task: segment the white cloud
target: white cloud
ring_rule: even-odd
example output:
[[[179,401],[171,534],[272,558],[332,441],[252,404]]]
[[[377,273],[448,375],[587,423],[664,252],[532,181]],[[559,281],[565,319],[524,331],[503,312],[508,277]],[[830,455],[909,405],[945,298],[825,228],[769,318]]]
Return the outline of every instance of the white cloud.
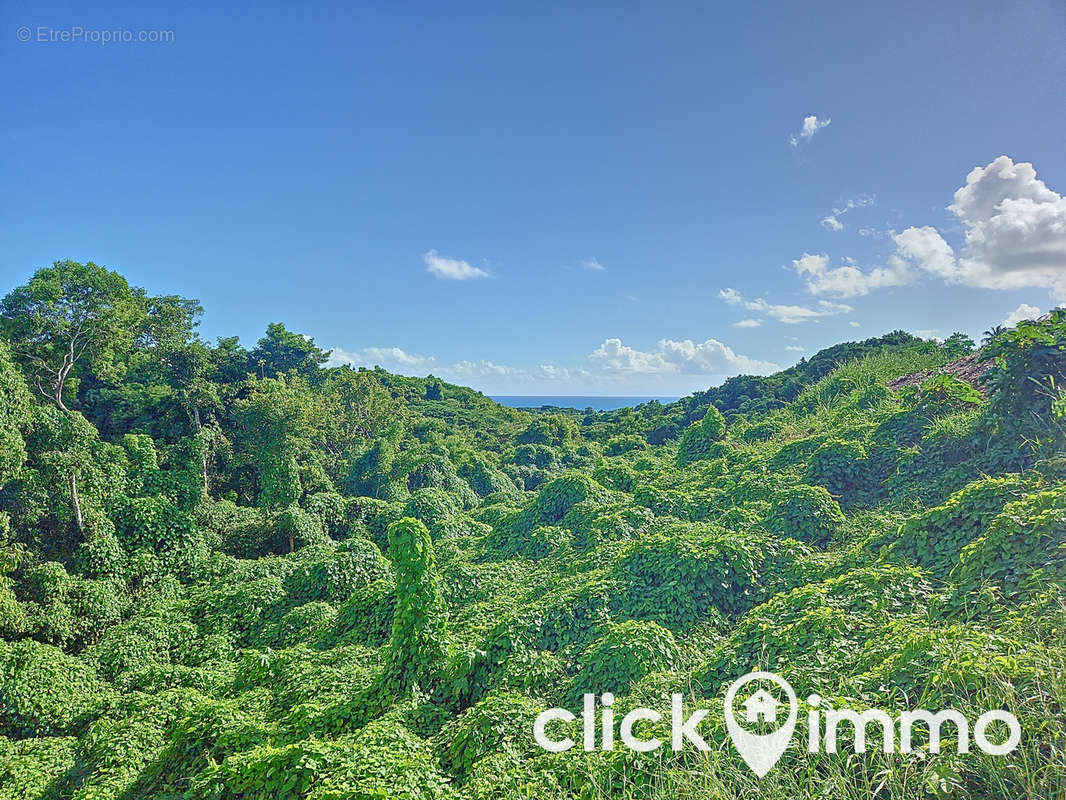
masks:
[[[785,324],[796,324],[819,319],[819,318],[849,313],[853,310],[851,306],[822,300],[818,302],[817,308],[795,305],[785,305],[771,304],[761,298],[753,300],[745,300],[740,293],[730,287],[719,291],[719,297],[728,303],[742,306],[748,310],[760,312]]]
[[[361,350],[349,351],[338,348],[332,348],[327,366],[351,365],[355,367],[371,367],[380,366],[392,372],[420,375],[433,374],[451,381],[460,382],[489,377],[512,376],[516,377],[525,375],[526,371],[518,368],[497,364],[487,360],[463,360],[444,364],[434,357],[409,353],[398,347],[368,347]]]
[[[931,339],[938,342],[943,342],[942,338],[936,335],[938,333],[938,329],[920,329],[912,331],[913,335],[917,336],[923,339]]]
[[[927,225],[920,228],[911,227],[893,236],[898,255],[902,258],[917,264],[921,269],[950,281],[957,279],[958,271],[954,251],[935,228]]]
[[[805,347],[796,345],[789,345],[785,347],[785,351],[796,352],[803,352],[807,349]]]
[[[434,250],[430,250],[423,255],[423,260],[426,265],[428,272],[441,279],[456,280],[462,280],[491,277],[487,271],[473,266],[466,261],[442,257]]]
[[[1038,318],[1042,313],[1040,308],[1030,305],[1022,303],[1013,311],[1008,314],[1002,321],[1002,325],[1009,328],[1017,326],[1019,322],[1026,320],[1032,320]]]
[[[915,262],[922,269],[953,283],[982,288],[999,289],[1047,288],[1057,300],[1066,299],[1066,199],[1039,180],[1031,162],[1014,163],[1008,156],[1000,156],[985,167],[977,167],[967,175],[966,185],[957,190],[948,209],[960,220],[964,233],[964,247],[957,255],[934,228],[909,228],[896,237],[901,253]]]
[[[873,196],[865,194],[860,194],[855,197],[850,199],[841,207],[837,208],[833,208],[832,213],[824,217],[820,223],[824,228],[834,231],[838,231],[843,230],[844,226],[840,221],[839,218],[856,208],[863,208],[868,207],[874,204],[875,200]]]
[[[793,267],[798,274],[805,279],[807,288],[812,294],[827,294],[845,298],[868,294],[872,290],[883,287],[904,285],[913,282],[913,276],[904,261],[897,257],[890,258],[888,267],[874,269],[866,273],[850,263],[833,269],[828,268],[829,257],[825,254],[805,254],[793,262]]]
[[[737,353],[718,340],[709,339],[699,344],[688,339],[678,341],[667,339],[659,340],[656,351],[650,352],[641,351],[623,344],[620,338],[608,338],[588,357],[609,372],[653,374],[675,373],[701,375],[752,374],[768,374],[781,369],[777,364],[756,360]]]
[[[742,328],[753,328],[758,327],[762,324],[761,320],[747,318],[739,321],[733,324],[733,327]]]
[[[861,327],[861,323],[857,322],[859,321],[849,321],[849,325],[850,327],[854,327],[856,328]]]
[[[607,269],[595,258],[588,259],[585,259],[580,262],[584,268],[594,271],[604,271]]]
[[[831,118],[819,119],[815,114],[804,118],[802,126],[799,132],[790,136],[790,143],[793,148],[797,147],[803,141],[811,139],[817,131],[828,126],[831,122]]]

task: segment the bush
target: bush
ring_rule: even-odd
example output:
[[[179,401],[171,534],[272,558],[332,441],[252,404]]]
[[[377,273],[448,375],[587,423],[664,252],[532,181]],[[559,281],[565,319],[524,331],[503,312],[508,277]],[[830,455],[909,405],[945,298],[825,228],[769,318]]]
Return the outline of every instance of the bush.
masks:
[[[777,431],[777,426],[772,423],[761,423],[748,427],[741,435],[741,440],[747,443],[753,443],[767,441],[771,439]]]
[[[468,484],[459,477],[454,466],[448,458],[438,455],[429,455],[424,458],[409,473],[406,480],[408,491],[413,493],[423,489],[437,489],[455,499],[465,509],[473,508],[478,503],[478,497]]]
[[[759,668],[777,672],[795,684],[832,692],[846,691],[852,672],[851,666],[864,644],[878,639],[894,615],[927,606],[932,596],[932,587],[925,572],[915,568],[890,565],[879,565],[849,571],[840,576],[806,584],[778,594],[752,609],[740,619],[706,664],[693,675],[699,684],[713,691],[725,680],[733,679],[741,667],[746,670]]]
[[[708,406],[705,416],[699,421],[694,423],[687,428],[681,438],[678,451],[677,460],[678,466],[684,466],[699,460],[715,457],[720,453],[712,445],[724,438],[726,431],[726,422],[724,416],[713,406]]]
[[[611,627],[606,634],[591,645],[581,658],[581,668],[573,680],[567,696],[570,706],[579,706],[584,693],[601,694],[607,690],[618,696],[626,695],[632,685],[651,672],[673,670],[679,665],[680,655],[671,631],[652,621],[626,620]]]
[[[990,584],[1008,598],[1017,599],[1028,582],[1043,575],[1043,582],[1060,585],[1066,577],[1066,485],[1048,491],[1030,494],[1019,500],[1007,504],[990,524],[986,533],[962,549],[957,566],[950,575],[959,585],[959,596]]]
[[[609,456],[617,456],[634,451],[646,449],[648,445],[644,437],[636,434],[625,434],[609,438],[606,444],[605,454]]]
[[[342,539],[348,536],[347,502],[344,497],[335,492],[319,492],[310,496],[307,501],[307,511],[318,520],[321,526],[331,538]]]
[[[74,734],[104,699],[104,688],[92,668],[76,658],[66,655],[57,648],[30,640],[12,643],[0,642],[0,734],[14,738],[45,736],[60,736]]]
[[[760,540],[748,534],[733,534],[711,527],[679,524],[650,535],[628,546],[612,569],[612,575],[620,582],[619,591],[612,598],[612,608],[624,617],[653,620],[675,631],[687,630],[702,622],[723,623],[724,619],[742,613],[762,599],[770,588],[766,576],[774,574],[783,574],[799,553],[770,540]]]
[[[573,506],[586,499],[603,495],[603,489],[590,478],[582,473],[570,472],[553,479],[542,485],[532,507],[537,522],[548,524],[560,521]]]
[[[290,647],[302,641],[312,639],[328,630],[332,625],[337,615],[337,611],[328,603],[320,601],[314,601],[296,607],[282,617],[279,627],[279,637],[282,644],[286,647]]]
[[[303,548],[291,556],[292,568],[283,582],[291,603],[299,605],[314,601],[337,603],[343,602],[357,589],[390,575],[390,565],[374,544],[366,540],[351,539],[336,545],[332,543],[315,545]]]
[[[404,508],[403,515],[420,520],[427,526],[435,540],[457,535],[462,529],[462,522],[458,517],[461,510],[457,503],[449,494],[438,488],[428,488],[415,491]]]
[[[169,499],[161,496],[125,498],[118,506],[115,513],[116,535],[127,552],[145,550],[158,554],[167,569],[174,571],[187,571],[207,557],[207,548],[189,513],[181,509]]]
[[[866,547],[872,550],[888,547],[887,554],[892,558],[926,567],[939,577],[945,578],[958,561],[960,551],[984,532],[1009,501],[1021,497],[1025,481],[1019,476],[1007,476],[1000,478],[990,478],[975,482],[952,495],[947,502],[908,519],[893,536],[879,536],[868,541]]]
[[[87,651],[87,656],[97,664],[101,675],[108,680],[115,681],[126,673],[143,672],[154,667],[184,662],[192,657],[198,638],[198,632],[194,623],[168,609],[147,612],[110,628],[96,645]]]
[[[518,495],[518,490],[514,483],[504,472],[488,463],[484,458],[476,458],[468,461],[459,468],[458,473],[480,497],[485,498],[491,495],[514,496]]]
[[[513,757],[532,756],[539,750],[529,733],[530,722],[543,710],[539,703],[515,692],[493,691],[444,726],[435,739],[435,743],[441,750],[441,763],[447,771],[458,778],[460,784],[479,760],[491,754],[502,751],[509,753]]]
[[[832,495],[848,498],[852,498],[866,488],[865,464],[867,453],[861,444],[838,440],[831,440],[820,446],[810,457],[805,480],[811,484],[825,487]]]
[[[615,462],[601,462],[593,473],[593,479],[600,484],[609,489],[631,493],[636,489],[638,479],[637,473],[625,463]]]
[[[291,505],[276,515],[274,522],[276,533],[274,552],[293,552],[310,545],[323,545],[330,542],[329,536],[323,529],[319,519],[295,505]]]
[[[839,505],[825,489],[819,486],[800,485],[780,492],[774,497],[769,517],[766,522],[767,528],[778,535],[796,539],[820,546],[827,544],[833,534],[845,520]]]
[[[332,633],[333,638],[339,641],[362,644],[372,647],[379,647],[388,642],[392,628],[396,605],[396,586],[391,576],[356,589],[338,610]]]

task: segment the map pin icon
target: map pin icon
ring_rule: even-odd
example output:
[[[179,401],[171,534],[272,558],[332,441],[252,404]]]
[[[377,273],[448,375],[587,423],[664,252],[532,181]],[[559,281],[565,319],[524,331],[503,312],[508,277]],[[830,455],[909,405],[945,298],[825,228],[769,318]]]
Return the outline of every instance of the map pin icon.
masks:
[[[777,763],[790,741],[795,728],[798,710],[797,698],[790,684],[778,675],[769,672],[757,671],[742,676],[729,686],[724,701],[724,711],[727,730],[738,752],[750,768],[761,778]],[[745,685],[756,680],[770,681],[782,688],[789,698],[789,715],[783,726],[773,733],[761,735],[751,733],[740,726],[734,716],[733,702],[737,691]],[[753,721],[752,712],[763,717],[763,721],[775,721],[777,701],[765,691],[759,691],[746,701],[745,705],[754,704],[749,711],[749,720]]]

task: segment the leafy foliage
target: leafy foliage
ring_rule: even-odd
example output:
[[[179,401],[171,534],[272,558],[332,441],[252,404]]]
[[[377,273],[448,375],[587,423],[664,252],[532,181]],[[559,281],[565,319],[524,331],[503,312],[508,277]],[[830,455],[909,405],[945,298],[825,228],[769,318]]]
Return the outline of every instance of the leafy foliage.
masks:
[[[607,411],[503,408],[470,388],[373,369],[329,368],[314,341],[275,322],[250,352],[234,338],[205,342],[195,332],[200,305],[179,296],[153,297],[102,267],[62,262],[40,271],[0,303],[0,800],[31,798],[451,798],[768,796],[893,796],[1056,797],[1062,794],[1066,570],[1066,323],[1062,312],[991,335],[987,347],[961,363],[990,366],[985,379],[946,364],[974,347],[962,333],[939,345],[901,332],[831,347],[774,376],[740,376],[681,400]],[[546,705],[578,707],[584,692],[614,692],[616,713],[684,691],[714,706],[723,684],[759,666],[781,672],[802,696],[816,692],[845,708],[898,708],[1011,709],[1023,721],[1024,740],[1009,760],[916,752],[904,757],[832,758],[789,748],[776,772],[756,785],[711,714],[705,724],[710,753],[544,752],[531,740],[532,721]]]

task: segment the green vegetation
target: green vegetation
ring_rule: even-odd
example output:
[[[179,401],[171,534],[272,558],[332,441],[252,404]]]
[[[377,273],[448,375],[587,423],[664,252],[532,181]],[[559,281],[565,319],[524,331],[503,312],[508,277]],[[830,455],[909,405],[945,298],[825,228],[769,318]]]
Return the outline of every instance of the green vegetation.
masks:
[[[42,270],[0,302],[0,800],[355,799],[373,798],[1064,797],[1066,781],[1066,312],[998,333],[979,355],[991,368],[982,389],[936,371],[974,346],[960,334],[939,345],[902,333],[836,346],[769,378],[742,376],[679,401],[604,412],[516,411],[442,380],[326,366],[327,353],[277,322],[249,352],[234,338],[207,343],[196,335],[199,304],[179,297],[152,297],[101,266],[63,262]],[[719,711],[725,684],[759,667],[781,673],[803,698],[814,692],[848,708],[957,708],[972,720],[989,708],[1007,708],[1022,721],[1023,742],[1008,758],[953,752],[807,754],[799,734],[775,771],[758,781],[729,746]],[[640,704],[667,710],[672,691],[713,709],[701,730],[712,751],[545,753],[532,740],[533,719],[547,706],[579,710],[584,691],[615,693],[616,718]],[[897,393],[887,382],[924,371],[930,375]]]

